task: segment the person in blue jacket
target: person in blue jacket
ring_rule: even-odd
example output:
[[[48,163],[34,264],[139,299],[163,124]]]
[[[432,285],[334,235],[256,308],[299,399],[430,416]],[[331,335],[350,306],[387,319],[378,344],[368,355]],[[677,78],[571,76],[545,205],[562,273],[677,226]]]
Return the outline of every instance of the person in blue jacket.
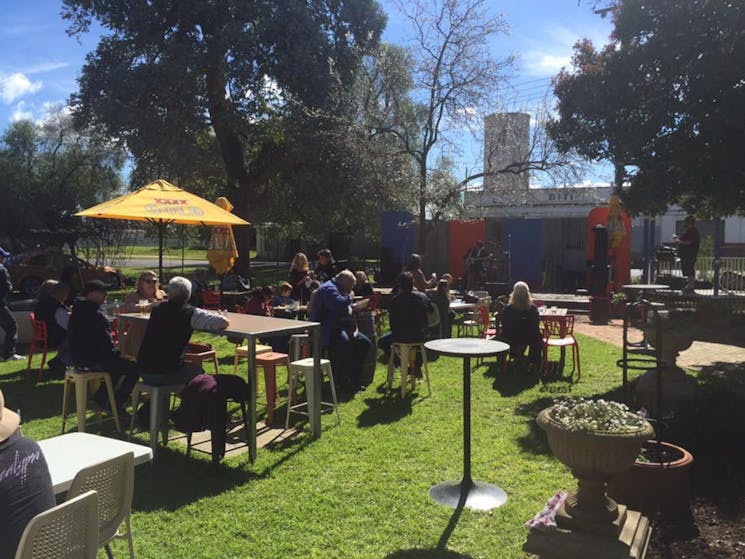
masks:
[[[342,388],[359,388],[359,377],[363,360],[372,347],[371,341],[357,329],[352,306],[353,300],[353,288],[357,279],[351,271],[343,270],[327,281],[321,284],[312,299],[310,311],[310,321],[321,323],[321,343],[329,352],[335,379]]]

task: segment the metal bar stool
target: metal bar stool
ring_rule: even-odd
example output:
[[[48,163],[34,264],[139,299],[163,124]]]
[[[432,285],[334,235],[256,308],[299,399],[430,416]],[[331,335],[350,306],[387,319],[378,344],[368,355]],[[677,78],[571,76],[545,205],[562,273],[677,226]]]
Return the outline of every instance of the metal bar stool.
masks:
[[[97,371],[90,371],[82,369],[76,369],[65,373],[62,408],[62,426],[61,433],[65,432],[68,410],[68,401],[70,393],[70,385],[74,385],[76,404],[77,428],[79,432],[85,432],[86,424],[86,415],[88,396],[88,386],[90,382],[105,382],[112,417],[98,420],[89,424],[99,423],[113,418],[117,432],[122,432],[111,378],[109,372]],[[101,412],[96,412],[99,417]]]
[[[294,394],[300,377],[305,381],[306,391],[307,395],[309,383],[306,380],[313,374],[314,368],[314,358],[308,357],[291,362],[289,366],[288,390],[289,398]],[[335,410],[337,417],[337,425],[340,425],[340,418],[331,363],[328,359],[320,359],[320,372],[322,376],[326,375],[329,380],[332,398],[333,402],[325,402],[321,401],[321,408],[331,409]],[[292,404],[292,399],[288,403],[286,416],[285,429],[289,427],[290,414],[295,413],[308,416],[308,401],[297,404]],[[305,407],[306,411],[299,411]]]
[[[391,390],[395,372],[395,357],[398,356],[400,360],[401,376],[401,397],[404,398],[406,394],[407,377],[409,366],[415,367],[416,353],[422,354],[422,365],[423,375],[427,385],[428,395],[431,395],[431,389],[428,368],[426,350],[423,342],[419,343],[392,343],[391,350],[388,366],[387,385],[387,391]],[[412,373],[410,381],[412,391],[415,389],[416,377]]]
[[[184,384],[160,385],[153,385],[142,382],[138,382],[132,391],[133,411],[131,419],[129,437],[131,441],[134,430],[134,424],[137,413],[137,409],[141,394],[150,394],[150,424],[149,428],[150,440],[150,446],[153,453],[154,458],[158,447],[158,431],[161,431],[164,446],[167,445],[169,428],[168,423],[168,412],[171,406],[169,402],[171,395],[175,394],[184,388]]]
[[[267,405],[267,424],[272,421],[275,406],[278,395],[276,377],[276,369],[277,365],[284,365],[287,369],[289,379],[289,368],[290,362],[287,354],[270,351],[255,355],[255,360],[257,369],[262,368],[264,372],[265,386]]]

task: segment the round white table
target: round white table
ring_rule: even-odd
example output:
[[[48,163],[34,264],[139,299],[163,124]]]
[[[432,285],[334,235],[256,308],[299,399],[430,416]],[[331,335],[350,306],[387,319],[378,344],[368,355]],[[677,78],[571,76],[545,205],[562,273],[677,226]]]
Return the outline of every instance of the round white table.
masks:
[[[464,506],[476,510],[489,510],[500,506],[506,502],[507,494],[497,486],[487,483],[472,480],[471,471],[471,358],[495,356],[509,350],[509,345],[498,341],[474,338],[445,338],[426,342],[425,347],[429,350],[447,356],[463,358],[463,476],[461,480],[440,482],[430,488],[429,495],[438,503],[455,508]]]

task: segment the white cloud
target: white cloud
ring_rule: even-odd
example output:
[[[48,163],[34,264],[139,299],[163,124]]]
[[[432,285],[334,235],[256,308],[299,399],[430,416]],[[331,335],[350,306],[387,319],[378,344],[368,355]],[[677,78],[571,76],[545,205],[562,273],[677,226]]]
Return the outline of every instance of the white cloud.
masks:
[[[64,68],[69,66],[70,64],[66,62],[56,61],[49,61],[36,64],[28,67],[24,69],[24,74],[28,74],[30,75],[50,72],[59,69]]]
[[[19,101],[16,105],[14,110],[10,117],[10,122],[15,122],[21,120],[33,120],[33,112],[31,108],[23,101]]]
[[[536,50],[532,50],[525,53],[523,64],[525,71],[525,75],[532,76],[542,76],[555,75],[564,67],[568,67],[571,62],[571,54],[561,55]]]
[[[596,48],[600,48],[607,43],[609,39],[606,33],[599,29],[582,29],[576,30],[558,25],[553,25],[542,30],[540,41],[531,38],[529,42],[534,48],[527,50],[519,62],[524,75],[534,77],[552,76],[559,72],[561,68],[570,66],[574,43],[586,37],[592,41]]]
[[[32,82],[24,73],[17,72],[9,75],[4,74],[0,74],[0,96],[6,104],[10,104],[15,100],[26,95],[40,91],[43,82],[39,81]]]

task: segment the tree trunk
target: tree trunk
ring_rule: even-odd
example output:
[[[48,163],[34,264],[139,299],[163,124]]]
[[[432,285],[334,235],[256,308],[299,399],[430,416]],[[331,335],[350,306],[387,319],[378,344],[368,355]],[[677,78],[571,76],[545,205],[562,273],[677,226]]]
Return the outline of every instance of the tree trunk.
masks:
[[[234,205],[236,215],[248,220],[249,214],[249,203],[252,192],[252,185],[246,166],[241,138],[232,125],[233,117],[232,111],[225,94],[226,88],[226,80],[218,62],[206,71],[206,85],[209,111],[212,124],[224,164],[228,181],[228,195]],[[247,226],[239,226],[234,228],[234,235],[239,255],[233,270],[246,277],[250,275],[250,259],[249,255],[250,231]]]
[[[427,176],[426,160],[420,165],[419,174],[419,223],[417,245],[417,252],[422,256],[426,251],[427,226],[426,215],[426,198]]]

